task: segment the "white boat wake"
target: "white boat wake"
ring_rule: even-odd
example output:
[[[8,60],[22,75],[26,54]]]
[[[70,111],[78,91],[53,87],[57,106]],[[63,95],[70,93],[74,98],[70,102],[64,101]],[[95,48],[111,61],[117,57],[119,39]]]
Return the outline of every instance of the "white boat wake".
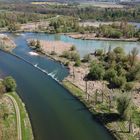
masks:
[[[59,82],[59,81],[56,76],[58,71],[59,70],[54,70],[53,72],[49,73],[45,70],[39,67],[38,64],[36,64],[33,66],[39,69],[39,70],[45,73],[49,76],[51,77],[58,82]]]

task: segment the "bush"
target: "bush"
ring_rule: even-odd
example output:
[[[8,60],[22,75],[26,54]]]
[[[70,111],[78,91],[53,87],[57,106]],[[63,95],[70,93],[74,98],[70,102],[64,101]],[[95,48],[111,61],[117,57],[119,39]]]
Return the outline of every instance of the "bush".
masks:
[[[126,82],[126,78],[121,76],[119,77],[117,76],[113,78],[111,83],[114,88],[123,88]]]
[[[117,54],[124,54],[124,49],[121,47],[116,47],[113,51]]]
[[[95,56],[102,56],[103,54],[103,50],[101,49],[97,49],[95,52]]]
[[[125,85],[124,89],[127,91],[131,91],[133,89],[134,85],[132,82],[127,82]]]
[[[140,64],[138,64],[132,67],[131,68],[127,73],[126,75],[127,81],[131,81],[140,80]]]
[[[115,77],[117,76],[117,72],[112,68],[111,68],[107,70],[105,74],[104,79],[110,82],[112,82]]]
[[[11,76],[9,76],[5,78],[3,82],[6,88],[7,93],[8,92],[15,91],[16,89],[16,85],[17,87],[16,82]]]
[[[89,78],[96,80],[102,80],[104,76],[105,72],[105,70],[101,64],[98,64],[93,62],[91,67],[90,72],[88,76],[89,76]]]
[[[121,94],[117,99],[117,109],[119,114],[121,118],[125,119],[127,115],[127,110],[129,109],[131,101],[131,98],[125,93]]]
[[[75,63],[75,66],[78,66],[76,67],[80,66],[81,62],[80,59],[77,59]]]

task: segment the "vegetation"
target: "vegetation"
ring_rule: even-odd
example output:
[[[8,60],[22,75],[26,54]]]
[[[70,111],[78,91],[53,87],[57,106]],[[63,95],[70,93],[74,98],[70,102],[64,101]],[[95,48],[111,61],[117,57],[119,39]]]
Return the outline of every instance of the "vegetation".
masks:
[[[17,87],[15,80],[10,76],[9,76],[5,78],[3,82],[3,83],[5,87],[7,92],[11,92],[16,90],[16,85]]]
[[[50,22],[48,32],[55,33],[59,33],[66,32],[64,33],[69,32],[74,32],[78,30],[79,26],[78,22],[75,18],[71,17],[66,17],[62,16],[64,17],[60,17],[56,19],[52,19]]]
[[[15,3],[11,5],[12,4],[5,3],[7,4],[1,4],[0,7],[2,9],[7,10],[21,11],[27,13],[40,13],[45,15],[46,14],[53,14],[71,16],[76,17],[82,20],[89,20],[106,21],[121,21],[125,19],[127,21],[134,21],[139,22],[140,20],[140,6],[138,5],[134,6],[136,7],[128,6],[123,6],[125,7],[121,9],[119,8],[103,8],[91,6],[80,7],[79,4],[75,3],[66,5],[62,4],[56,4],[50,5],[52,4],[40,5],[35,5],[28,3],[29,4],[24,3],[20,4],[21,3]],[[32,20],[32,17],[31,18]]]
[[[97,94],[95,92],[91,94],[87,100],[87,98],[86,93],[70,82],[70,81],[65,80],[64,79],[63,84],[72,94],[80,99],[89,109],[92,112],[105,126],[113,131],[116,138],[119,139],[134,139],[134,140],[140,136],[136,135],[140,132],[137,131],[137,134],[133,132],[133,127],[131,126],[137,125],[137,129],[139,126],[140,119],[139,117],[140,111],[137,110],[137,107],[134,106],[129,93],[123,93],[117,90],[118,91],[111,91],[111,93],[114,98],[109,98],[107,97],[112,95],[108,95],[110,91],[105,90],[105,89]],[[103,97],[103,101],[102,99]]]
[[[9,31],[15,31],[19,29],[21,27],[18,25],[23,24],[30,22],[36,22],[40,20],[44,20],[50,17],[53,17],[50,15],[44,15],[32,13],[22,12],[13,12],[3,11],[5,12],[0,12],[0,28],[2,28],[7,27]]]
[[[22,102],[18,96],[16,92],[15,94],[16,87],[16,83],[14,79],[10,76],[6,77],[2,80],[0,82],[0,139],[4,140],[9,139],[13,140],[17,139],[17,132],[16,128],[17,128],[15,108],[14,107],[11,103],[11,100],[10,100],[5,99],[7,94],[8,95],[13,96],[16,101],[18,105],[20,112],[22,135],[22,139],[25,140],[29,139],[32,140],[33,138],[33,136],[30,121],[27,114],[25,107],[24,107]],[[5,95],[5,96],[2,95],[6,94]],[[10,103],[10,108],[9,106]]]
[[[10,93],[8,93],[12,96],[12,98],[13,96],[16,101],[18,105],[20,112],[21,119],[21,123],[22,137],[23,140],[29,140],[27,139],[32,140],[33,140],[33,136],[32,129],[30,122],[29,117],[27,113],[26,109],[22,101],[18,95],[16,94],[18,93],[12,92]]]
[[[90,71],[88,75],[88,78],[96,80],[101,80],[103,79],[108,81],[109,83],[109,87],[112,88],[118,88],[126,90],[130,90],[132,89],[135,82],[140,80],[140,64],[137,60],[138,51],[135,47],[129,54],[125,54],[123,48],[119,47],[116,48],[112,50],[109,48],[108,52],[104,53],[102,52],[104,51],[97,50],[94,54],[98,57],[98,61],[94,61],[92,62],[90,67]]]

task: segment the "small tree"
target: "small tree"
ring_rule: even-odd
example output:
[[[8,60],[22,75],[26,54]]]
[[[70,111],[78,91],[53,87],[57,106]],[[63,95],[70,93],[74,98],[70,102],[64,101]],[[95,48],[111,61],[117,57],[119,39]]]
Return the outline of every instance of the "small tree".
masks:
[[[79,60],[78,58],[75,63],[75,66],[78,66],[76,67],[80,66],[81,62],[80,58]]]
[[[8,92],[15,91],[17,86],[16,83],[16,81],[10,76],[9,76],[5,78],[3,82],[6,88],[7,93]]]
[[[98,64],[95,62],[93,62],[91,66],[90,71],[88,77],[95,80],[102,80],[104,76],[105,72],[105,70],[102,64]]]
[[[132,128],[132,102],[131,97],[127,94],[129,93],[124,93],[120,95],[117,99],[117,109],[121,118],[124,120],[127,120],[129,124],[128,127],[128,129],[129,133],[133,131]]]
[[[128,114],[126,113],[128,113],[128,109],[129,109],[131,103],[131,99],[130,96],[125,93],[123,93],[119,95],[117,99],[117,109],[119,114],[122,119],[126,119]]]

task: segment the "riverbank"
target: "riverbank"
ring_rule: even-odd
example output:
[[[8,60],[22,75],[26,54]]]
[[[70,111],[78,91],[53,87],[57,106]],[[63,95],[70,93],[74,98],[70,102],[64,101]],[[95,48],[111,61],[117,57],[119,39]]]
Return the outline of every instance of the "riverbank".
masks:
[[[68,77],[67,76],[63,82],[64,86],[68,89],[84,103],[87,107],[92,109],[93,110],[89,110],[94,114],[96,114],[98,119],[118,138],[124,139],[130,137],[132,139],[136,137],[137,137],[139,131],[135,125],[135,123],[133,124],[134,126],[134,132],[133,134],[128,132],[128,122],[126,121],[120,121],[118,115],[116,107],[116,100],[112,100],[110,101],[110,93],[112,93],[113,98],[117,99],[116,98],[117,94],[114,93],[119,91],[114,91],[107,88],[107,84],[106,81],[98,81],[88,80],[86,83],[85,78],[85,77],[89,72],[90,69],[89,68],[90,63],[81,63],[80,67],[73,66],[75,62],[65,58],[56,54],[53,55],[46,53],[42,50],[44,54],[57,61],[64,64],[65,66],[66,62],[68,64],[69,72],[70,73]],[[110,107],[109,103],[111,102],[112,106]],[[94,60],[97,58],[93,57],[92,59]],[[112,121],[111,119],[117,119]],[[122,131],[122,133],[119,132]],[[127,132],[127,134],[124,133]],[[75,90],[76,87],[76,92]]]
[[[109,131],[109,132],[113,134],[116,139],[126,140],[127,139],[131,140],[135,140],[139,139],[139,135],[140,129],[138,127],[134,126],[133,127],[133,133],[130,133],[128,132],[127,123],[126,121],[122,121],[118,119],[118,115],[116,111],[115,112],[112,110],[115,110],[111,107],[112,108],[111,110],[109,109],[108,100],[108,95],[107,97],[104,93],[103,98],[104,102],[102,101],[101,100],[101,95],[91,96],[87,98],[87,93],[78,87],[70,81],[69,81],[65,79],[62,83],[63,83],[64,87],[66,88],[76,97],[82,102],[84,103],[89,110],[89,111],[93,113],[97,118]],[[114,113],[112,113],[113,111]]]
[[[9,94],[9,95],[13,97],[17,103],[19,108],[21,118],[20,123],[21,121],[21,126],[22,140],[29,140],[27,139],[32,140],[34,139],[33,134],[32,128],[29,117],[27,111],[25,107],[25,105],[20,98],[17,93],[13,92]]]
[[[4,93],[6,94],[0,99],[0,108],[2,109],[1,112],[4,116],[4,119],[0,121],[1,123],[1,131],[0,136],[1,140],[9,139],[12,140],[25,140],[29,139],[31,140],[35,139],[33,137],[32,129],[29,118],[23,103],[17,94],[18,93],[12,92],[8,93]]]
[[[69,34],[64,34],[70,37],[75,39],[90,40],[94,40],[109,41],[119,41],[132,42],[136,42],[140,40],[137,38],[110,38],[98,37],[97,38],[95,34],[86,34],[72,33],[67,33]]]

